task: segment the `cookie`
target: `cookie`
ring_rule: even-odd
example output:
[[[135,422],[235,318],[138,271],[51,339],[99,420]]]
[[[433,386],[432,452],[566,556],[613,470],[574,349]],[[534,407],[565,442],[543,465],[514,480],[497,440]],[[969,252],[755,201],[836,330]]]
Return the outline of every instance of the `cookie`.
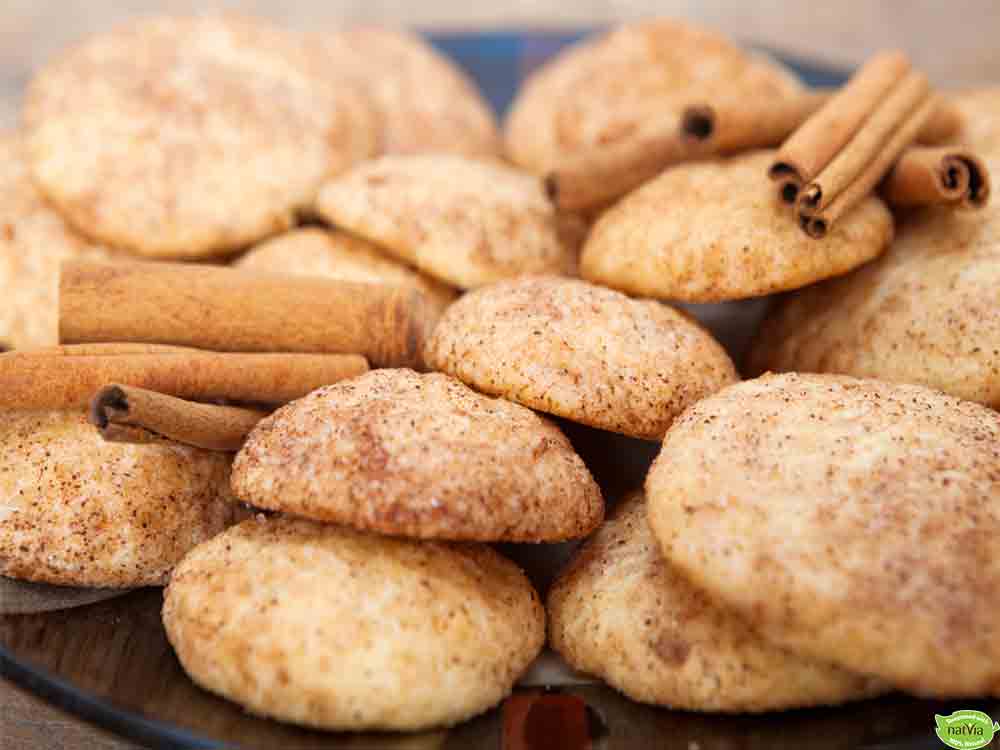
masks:
[[[240,258],[234,266],[250,270],[289,273],[368,283],[386,283],[414,288],[424,293],[429,301],[441,312],[458,297],[455,290],[395,260],[367,241],[340,231],[315,228],[305,228],[295,230],[262,243]]]
[[[1000,267],[1000,209],[995,202],[979,212],[958,212],[947,209],[926,209],[907,216],[891,249],[876,261],[843,278],[799,291],[772,314],[757,336],[748,363],[750,371],[796,371],[840,373],[929,386],[966,399],[1000,408]]]
[[[845,273],[882,253],[893,237],[893,219],[882,200],[872,195],[841,219],[822,240],[809,237],[801,229],[786,205],[780,202],[766,173],[774,152],[760,151],[730,159],[681,165],[669,169],[624,198],[601,216],[590,232],[581,257],[581,275],[586,279],[635,295],[689,302],[714,302],[750,298],[793,289]]]
[[[237,520],[242,511],[229,491],[230,456],[156,439],[144,444],[106,443],[82,413],[36,411],[30,412],[6,412],[0,426],[0,575],[49,584],[101,587],[133,587],[165,584],[172,568],[192,547],[218,533]]]
[[[21,138],[13,133],[0,131],[0,347],[7,349],[32,348],[57,344],[58,292],[58,275],[61,261],[73,258],[104,260],[111,256],[103,249],[93,245],[76,235],[44,201],[31,182],[25,162]]]
[[[319,194],[318,209],[321,216],[336,226],[374,242],[402,260],[441,281],[466,289],[519,275],[568,272],[575,266],[575,253],[560,240],[560,225],[539,179],[498,163],[474,160],[456,155],[387,156],[368,162],[327,183]]]
[[[547,600],[550,645],[575,669],[597,675],[636,701],[695,711],[760,712],[818,705],[832,705],[885,692],[877,681],[819,662],[800,658],[761,639],[744,622],[692,585],[664,559],[648,525],[644,495],[638,491],[617,504],[613,516],[590,538],[555,582]]]
[[[237,496],[255,506],[387,534],[426,538],[491,541],[558,541],[586,535],[603,520],[601,492],[567,439],[554,424],[519,405],[479,394],[441,373],[421,375],[409,370],[382,369],[320,389],[282,408],[258,424],[235,459],[232,484]]]
[[[354,76],[369,96],[379,119],[380,153],[391,154],[436,153],[456,153],[471,156],[499,156],[501,149],[499,130],[492,111],[472,80],[454,63],[417,35],[401,29],[372,26],[363,26],[323,35],[318,41],[336,69]]]
[[[299,210],[310,206],[323,179],[372,154],[377,144],[369,107],[357,88],[323,71],[298,37],[259,21],[227,15],[148,18],[87,39],[43,68],[29,85],[25,114],[28,154],[34,177],[43,193],[79,231],[109,245],[149,257],[196,258],[229,253],[291,226]]]
[[[639,132],[647,122],[677,112],[678,118],[685,107],[716,97],[782,98],[801,91],[801,85],[790,71],[767,58],[744,51],[714,32],[669,19],[654,19],[620,27],[567,48],[528,77],[512,105],[505,123],[505,140],[509,157],[524,168],[539,173],[547,172],[564,159],[624,141]]]
[[[964,91],[955,95],[952,100],[963,117],[963,129],[958,138],[960,142],[973,148],[979,154],[985,158],[996,160],[1000,159],[1000,87],[993,87]]]
[[[176,569],[164,598],[163,620],[167,635],[187,673],[202,687],[239,703],[252,713],[318,728],[340,730],[414,730],[453,725],[501,702],[544,643],[544,611],[536,594],[519,568],[485,545],[452,545],[367,535],[341,527],[283,518],[245,522],[193,550]]]
[[[877,677],[907,692],[929,697],[997,695],[1000,691],[1000,616],[990,603],[1000,600],[1000,413],[920,386],[890,384],[844,376],[783,374],[740,383],[696,404],[674,423],[646,482],[650,522],[667,558],[690,580],[740,616],[765,639],[800,655]]]
[[[577,280],[543,277],[505,282],[466,294],[446,311],[426,346],[425,360],[431,368],[447,372],[481,392],[504,397],[535,409],[606,430],[653,440],[660,439],[673,419],[689,405],[737,379],[732,362],[712,336],[685,314],[658,302],[632,300],[622,294]]]

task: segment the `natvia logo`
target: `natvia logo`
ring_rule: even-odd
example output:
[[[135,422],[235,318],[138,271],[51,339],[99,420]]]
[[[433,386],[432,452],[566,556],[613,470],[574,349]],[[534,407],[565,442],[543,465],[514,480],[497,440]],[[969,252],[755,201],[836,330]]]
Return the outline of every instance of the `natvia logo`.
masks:
[[[994,737],[995,733],[1000,732],[1000,723],[995,722],[984,712],[973,710],[959,710],[948,716],[935,715],[937,737],[946,745],[957,750],[974,750],[987,746]]]

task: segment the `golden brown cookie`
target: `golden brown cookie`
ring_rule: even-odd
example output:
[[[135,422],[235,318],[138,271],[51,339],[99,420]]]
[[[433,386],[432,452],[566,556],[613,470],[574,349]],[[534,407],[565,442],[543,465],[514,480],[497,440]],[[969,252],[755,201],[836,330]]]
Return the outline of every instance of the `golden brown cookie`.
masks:
[[[731,159],[679,165],[670,169],[624,198],[601,216],[590,232],[581,257],[581,275],[586,279],[635,295],[690,302],[714,302],[749,298],[793,289],[845,273],[882,253],[892,239],[894,220],[881,199],[871,196],[841,219],[822,240],[809,237],[801,229],[787,205],[780,202],[766,173],[774,152],[760,151]]]
[[[148,18],[90,38],[56,58],[37,75],[29,87],[25,115],[29,161],[40,189],[78,230],[105,243],[145,256],[189,258],[226,254],[291,226],[298,210],[310,206],[323,179],[374,153],[376,142],[369,110],[356,87],[323,71],[297,36],[255,20],[226,15]]]
[[[559,222],[539,179],[501,164],[451,155],[385,156],[361,165],[324,185],[318,200],[318,212],[332,224],[374,242],[402,260],[440,280],[462,288],[473,288],[518,275],[545,273],[566,273],[575,266],[575,252],[561,241]]]
[[[911,214],[902,222],[898,237],[885,256],[847,276],[797,292],[772,314],[757,336],[749,361],[749,369],[756,373],[766,370],[840,373],[930,386],[963,398],[1000,408],[1000,206],[995,203],[978,212],[958,212],[948,209],[927,209]]]
[[[689,583],[662,555],[657,542],[650,531],[643,492],[636,492],[619,503],[610,519],[590,538],[555,582],[547,600],[550,645],[574,668],[597,675],[636,701],[696,711],[759,712],[840,703],[885,691],[877,681],[823,663],[800,658],[761,639],[743,621]]]
[[[62,260],[76,258],[102,260],[110,257],[106,251],[85,241],[74,233],[41,197],[30,180],[25,163],[21,138],[17,134],[0,132],[0,347],[11,349],[30,348],[58,344],[57,324],[58,310],[58,280],[59,266]]]
[[[355,77],[370,97],[380,121],[380,153],[397,154],[422,153],[456,153],[471,156],[498,156],[501,150],[500,136],[494,115],[474,83],[464,71],[416,34],[398,28],[363,26],[323,35],[318,42],[336,68]]]
[[[342,730],[412,730],[456,724],[501,702],[544,643],[544,609],[521,570],[487,546],[419,542],[359,533],[345,528],[299,520],[261,517],[241,524],[195,549],[178,567],[165,594],[162,622],[185,670],[202,687],[240,703],[252,713],[319,728]]]
[[[803,656],[875,676],[903,690],[925,696],[983,696],[1000,694],[1000,615],[991,603],[1000,600],[1000,413],[923,387],[828,375],[768,375],[735,385],[692,406],[671,428],[646,483],[651,525],[668,559],[696,585],[746,620],[763,638]]]
[[[1000,86],[964,91],[955,95],[953,101],[963,116],[964,124],[958,140],[974,149],[982,156],[989,159],[1000,160]]]
[[[606,430],[646,439],[661,439],[671,421],[689,405],[737,379],[734,367],[722,347],[687,315],[658,302],[632,300],[622,294],[577,280],[544,277],[505,282],[466,294],[446,311],[428,342],[424,357],[430,367],[449,373],[481,392],[502,396],[529,407]]]
[[[527,79],[511,108],[504,127],[508,156],[522,167],[541,174],[548,171],[562,159],[624,140],[638,132],[649,119],[661,118],[672,111],[679,113],[687,106],[714,97],[782,98],[802,89],[794,75],[774,61],[744,51],[714,32],[669,19],[654,19],[622,26],[602,35],[591,37],[561,52]]]
[[[383,369],[318,390],[263,419],[251,434],[234,462],[233,490],[241,499],[256,506],[388,534],[428,538],[491,541],[557,541],[586,535],[603,520],[601,492],[568,441],[554,424],[517,404],[480,395],[450,377],[438,373],[421,375],[409,370]]]
[[[230,456],[155,439],[143,444],[106,443],[82,413],[53,411],[5,412],[0,423],[0,574],[31,581],[63,585],[106,587],[132,587],[164,584],[175,564],[194,546],[218,533],[238,519],[242,512],[229,490]]]
[[[288,273],[370,283],[386,283],[416,288],[441,312],[459,296],[455,290],[419,272],[387,255],[370,242],[340,231],[315,228],[304,228],[294,230],[262,243],[240,258],[234,266],[251,270]]]

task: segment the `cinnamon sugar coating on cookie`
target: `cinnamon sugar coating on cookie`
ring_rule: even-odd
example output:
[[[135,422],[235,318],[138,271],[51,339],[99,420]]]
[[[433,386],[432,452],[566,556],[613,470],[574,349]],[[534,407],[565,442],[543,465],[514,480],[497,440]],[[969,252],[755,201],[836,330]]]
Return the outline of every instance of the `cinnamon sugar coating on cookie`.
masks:
[[[606,523],[583,546],[550,589],[547,604],[550,644],[575,668],[597,675],[636,701],[696,711],[761,712],[816,705],[832,705],[877,694],[888,689],[874,680],[818,661],[808,660],[771,645],[752,631],[744,621],[688,582],[663,556],[648,524],[646,504],[642,491],[621,500]]]
[[[382,369],[319,390],[280,409],[257,426],[234,462],[233,489],[241,499],[260,507],[377,532],[425,538],[491,541],[557,541],[586,535],[603,520],[603,503],[598,487],[564,435],[552,423],[520,405],[476,393],[454,379],[438,373],[421,375],[412,371]]]
[[[991,603],[1000,600],[1000,413],[923,387],[828,375],[768,375],[732,386],[690,408],[671,428],[646,483],[651,525],[668,559],[694,583],[742,617],[764,638],[801,655],[877,676],[903,690],[925,696],[982,696],[1000,694],[1000,615]]]
[[[194,546],[220,532],[244,515],[229,490],[230,456],[157,439],[145,444],[106,443],[81,412],[5,412],[0,423],[0,574],[31,581],[65,585],[105,587],[132,587],[164,584],[175,564]]]
[[[786,205],[779,200],[766,173],[774,152],[758,151],[728,159],[677,165],[628,195],[602,215],[591,230],[581,256],[581,277],[631,294],[687,302],[716,302],[749,298],[795,289],[847,272],[883,253],[893,237],[893,218],[883,201],[872,195],[839,220],[824,239],[815,239],[803,233]]]
[[[324,70],[299,37],[261,21],[229,15],[148,18],[84,40],[46,65],[29,84],[25,112],[27,148],[34,177],[43,193],[78,230],[109,245],[152,257],[193,258],[227,254],[292,225],[297,212],[310,206],[323,179],[374,153],[377,144],[368,103],[357,86]]]
[[[737,379],[735,369],[722,347],[700,326],[684,314],[659,302],[632,300],[622,294],[581,281],[546,277],[505,282],[466,294],[445,313],[427,344],[425,358],[430,367],[447,372],[482,392],[501,396],[533,408],[606,430],[646,439],[660,439],[673,419],[689,405]]]
[[[162,622],[185,670],[200,686],[240,703],[252,713],[323,729],[408,731],[456,724],[501,702],[544,644],[544,611],[536,593],[519,568],[486,545],[419,542],[360,533],[346,528],[286,518],[247,521],[195,549],[178,567],[165,594]]]

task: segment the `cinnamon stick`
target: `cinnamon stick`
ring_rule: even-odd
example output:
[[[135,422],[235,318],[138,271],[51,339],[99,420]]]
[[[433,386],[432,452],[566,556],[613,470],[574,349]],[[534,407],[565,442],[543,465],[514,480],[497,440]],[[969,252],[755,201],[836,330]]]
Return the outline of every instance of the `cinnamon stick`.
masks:
[[[268,412],[261,410],[196,403],[140,388],[113,384],[101,388],[90,402],[89,417],[106,441],[115,442],[144,442],[149,434],[157,435],[182,443],[209,450],[232,452],[238,451],[249,433]]]
[[[815,178],[848,143],[888,94],[910,70],[909,60],[902,52],[894,51],[877,55],[868,62],[810,118],[787,139],[780,149],[768,175],[774,180],[792,179],[803,185]]]
[[[248,403],[281,404],[303,396],[319,387],[364,373],[368,368],[363,356],[354,355],[264,354],[224,353],[187,349],[159,347],[150,353],[133,353],[116,345],[84,345],[32,352],[12,352],[0,354],[0,409],[84,409],[95,392],[108,383],[121,383],[187,399],[206,401],[225,400]]]
[[[682,132],[685,139],[702,142],[706,151],[723,155],[751,149],[779,146],[830,100],[833,94],[830,90],[816,89],[796,96],[773,100],[724,99],[710,103],[702,103],[690,106],[684,110],[681,121]],[[962,128],[962,115],[955,106],[942,101],[920,131],[917,141],[923,144],[939,143],[956,134]],[[779,167],[775,176],[778,180],[795,182],[800,188],[801,182],[789,180]],[[789,175],[794,175],[794,170],[789,170]]]
[[[881,122],[872,127],[871,133],[862,134],[814,181],[803,189],[796,204],[799,212],[800,225],[812,238],[822,238],[834,222],[873,191],[905,149],[913,142],[920,127],[930,116],[935,105],[934,100],[926,100],[914,111],[906,112],[902,106],[910,103],[901,95],[900,102],[887,101],[886,106],[891,108],[888,117],[898,114],[897,130],[886,129],[887,140],[881,139]],[[906,93],[915,96],[916,86],[906,86]],[[899,102],[900,109],[894,107]]]
[[[60,339],[62,343],[122,342],[182,345],[220,351],[249,352],[352,353],[364,355],[374,366],[419,366],[424,341],[435,319],[432,308],[418,291],[409,288],[215,267],[160,263],[105,264],[85,261],[65,261],[60,282]]]
[[[569,158],[550,172],[545,178],[545,188],[550,199],[557,208],[564,211],[580,211],[606,205],[659,174],[664,168],[710,153],[696,140],[685,138],[676,115],[672,114],[645,124],[641,132],[628,139]]]
[[[882,197],[891,204],[902,207],[929,205],[951,205],[967,209],[981,208],[987,204],[991,190],[989,173],[983,161],[969,150],[961,147],[942,147],[932,148],[910,147],[900,158],[894,166],[882,185]]]

